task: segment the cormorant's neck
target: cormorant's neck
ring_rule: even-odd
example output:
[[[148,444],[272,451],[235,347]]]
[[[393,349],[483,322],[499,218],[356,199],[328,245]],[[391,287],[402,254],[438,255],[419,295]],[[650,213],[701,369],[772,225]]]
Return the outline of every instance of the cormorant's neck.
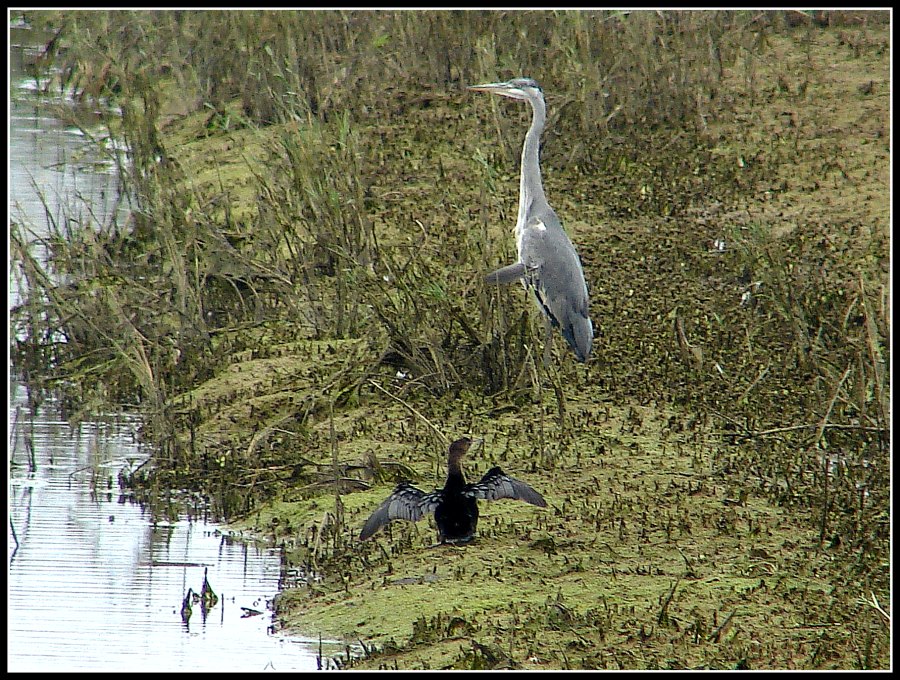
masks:
[[[524,228],[524,220],[529,208],[536,199],[545,199],[539,162],[540,138],[546,119],[546,108],[542,99],[532,100],[533,117],[532,123],[525,137],[521,158],[520,179],[520,198],[517,225]]]
[[[448,459],[448,473],[445,488],[453,488],[460,487],[465,485],[465,479],[461,463],[463,455],[452,450]]]

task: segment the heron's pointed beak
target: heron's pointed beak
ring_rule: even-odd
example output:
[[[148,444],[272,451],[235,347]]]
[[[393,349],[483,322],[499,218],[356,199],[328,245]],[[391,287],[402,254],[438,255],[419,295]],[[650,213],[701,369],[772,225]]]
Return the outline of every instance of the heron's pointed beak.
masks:
[[[490,83],[472,86],[466,88],[474,91],[487,92],[519,100],[527,98],[521,89],[507,82],[499,82],[497,83]]]
[[[467,90],[491,92],[498,90],[509,87],[507,83],[488,83],[479,85],[467,86]]]

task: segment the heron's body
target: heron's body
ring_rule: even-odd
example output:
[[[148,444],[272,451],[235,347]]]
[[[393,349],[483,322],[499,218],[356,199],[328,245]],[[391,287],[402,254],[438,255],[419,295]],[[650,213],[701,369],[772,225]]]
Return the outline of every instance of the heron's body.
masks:
[[[455,544],[465,543],[473,539],[479,516],[477,500],[494,500],[505,498],[521,500],[540,507],[547,507],[543,497],[528,485],[507,475],[498,467],[491,468],[478,483],[466,483],[460,461],[472,444],[472,440],[465,438],[456,441],[451,445],[448,457],[448,475],[444,488],[428,494],[405,482],[398,485],[393,492],[366,521],[360,534],[360,540],[366,540],[383,526],[396,519],[417,521],[429,513],[434,513],[440,542]]]
[[[521,161],[519,206],[515,231],[518,261],[489,274],[488,281],[495,283],[508,283],[519,279],[528,288],[534,291],[539,307],[552,326],[557,327],[580,361],[586,361],[592,352],[593,328],[589,313],[589,298],[580,258],[543,191],[539,161],[540,136],[546,122],[546,109],[541,89],[532,79],[517,78],[507,82],[472,86],[473,90],[490,92],[511,98],[528,101],[533,109],[532,123],[524,140]]]

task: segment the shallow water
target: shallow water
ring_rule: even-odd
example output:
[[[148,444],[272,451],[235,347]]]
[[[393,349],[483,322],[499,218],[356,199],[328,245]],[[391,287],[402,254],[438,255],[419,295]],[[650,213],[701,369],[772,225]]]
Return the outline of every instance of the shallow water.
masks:
[[[13,385],[10,416],[15,444],[11,454],[8,609],[8,670],[16,670],[302,670],[315,669],[318,641],[286,638],[271,633],[272,617],[268,604],[279,589],[280,555],[276,548],[249,545],[223,534],[215,524],[196,519],[154,524],[144,509],[117,491],[117,470],[139,464],[145,455],[131,438],[137,422],[128,416],[102,417],[72,427],[58,418],[53,403],[41,407],[30,418],[23,387]],[[197,603],[187,625],[182,621],[181,606],[186,589],[201,590],[205,570],[219,601],[205,616]],[[329,644],[325,654],[343,649]],[[33,466],[27,439],[34,447]],[[260,612],[248,617],[246,609]]]
[[[8,588],[8,671],[90,670],[95,671],[175,670],[226,671],[316,669],[320,641],[285,637],[274,632],[270,601],[279,591],[280,552],[275,548],[241,542],[201,516],[154,523],[148,511],[118,491],[118,471],[140,465],[149,455],[134,442],[139,420],[135,416],[94,414],[74,426],[67,423],[51,400],[32,410],[24,387],[13,380],[9,385]],[[22,71],[23,61],[34,49],[15,45],[11,48],[10,157],[10,214],[37,235],[47,232],[47,221],[93,212],[100,219],[116,208],[116,179],[107,153],[52,116],[53,106],[65,102],[65,96],[39,96]],[[181,618],[182,601],[188,589],[201,590],[205,571],[220,601],[205,615],[197,603],[187,624]],[[340,654],[345,646],[325,643],[324,656]],[[11,276],[10,306],[18,301],[18,282]]]

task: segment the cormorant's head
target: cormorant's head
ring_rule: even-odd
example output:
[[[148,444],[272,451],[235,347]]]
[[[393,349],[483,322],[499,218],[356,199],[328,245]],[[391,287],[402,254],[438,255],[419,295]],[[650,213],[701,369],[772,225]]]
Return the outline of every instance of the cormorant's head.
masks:
[[[449,462],[450,466],[456,466],[472,447],[483,443],[483,439],[473,439],[466,437],[464,437],[455,441],[450,445],[449,454]]]

